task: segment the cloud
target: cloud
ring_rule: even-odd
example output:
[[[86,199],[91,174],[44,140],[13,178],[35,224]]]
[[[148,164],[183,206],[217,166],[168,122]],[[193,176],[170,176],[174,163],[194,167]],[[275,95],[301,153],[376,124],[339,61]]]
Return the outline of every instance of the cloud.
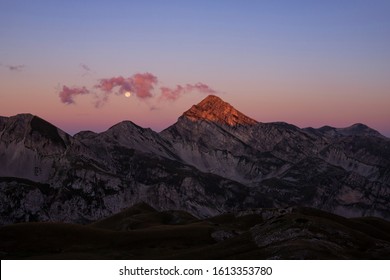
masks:
[[[82,70],[83,71],[82,76],[83,77],[91,73],[92,72],[91,68],[88,65],[81,63],[80,62],[79,66]]]
[[[81,62],[80,67],[87,72],[91,71],[91,70],[86,64],[82,64]]]
[[[59,94],[60,99],[62,103],[69,104],[74,104],[75,102],[73,98],[75,97],[73,96],[89,94],[90,92],[86,87],[76,88],[78,87],[70,88],[66,86],[63,86],[63,87]]]
[[[96,96],[97,100],[94,103],[96,108],[100,108],[101,107],[106,103],[107,103],[109,98],[109,94],[108,92],[104,92],[101,96]]]
[[[127,95],[125,97],[134,96],[146,102],[149,106],[151,110],[155,110],[159,107],[154,106],[155,102],[163,100],[175,101],[185,94],[196,91],[201,93],[210,94],[214,94],[217,92],[205,84],[200,82],[195,84],[178,85],[174,88],[164,87],[160,87],[157,91],[155,88],[159,82],[157,77],[150,73],[138,73],[126,78],[122,76],[101,79],[93,86],[91,91],[85,87],[72,87],[63,86],[62,90],[59,93],[60,101],[66,104],[75,104],[74,97],[78,95],[83,95],[92,94],[96,98],[94,104],[97,109],[107,103],[111,95]],[[86,70],[90,68],[83,64],[79,65]]]
[[[203,83],[198,83],[196,84],[188,84],[184,86],[178,85],[177,84],[176,88],[172,89],[168,87],[162,87],[160,88],[161,92],[160,100],[165,100],[174,101],[181,97],[184,94],[194,91],[196,91],[207,94],[214,94],[217,92],[211,88],[207,85]]]
[[[146,74],[135,74],[132,78],[132,82],[133,89],[129,89],[133,91],[134,91],[136,95],[140,98],[149,98],[153,96],[152,91],[157,83],[158,81],[157,77],[152,74],[148,73],[144,73]]]
[[[111,93],[115,87],[121,87],[125,84],[126,80],[121,76],[117,77],[116,77],[105,79],[101,79],[99,83],[100,84],[95,85],[95,88],[99,89],[107,93]]]
[[[26,65],[7,65],[6,67],[11,71],[22,71],[25,66]]]
[[[130,77],[126,78],[121,76],[105,79],[101,79],[97,85],[94,87],[101,90],[107,95],[113,93],[120,95],[125,93],[130,92],[136,96],[141,99],[145,99],[153,97],[153,90],[158,81],[157,77],[150,73],[138,73]]]

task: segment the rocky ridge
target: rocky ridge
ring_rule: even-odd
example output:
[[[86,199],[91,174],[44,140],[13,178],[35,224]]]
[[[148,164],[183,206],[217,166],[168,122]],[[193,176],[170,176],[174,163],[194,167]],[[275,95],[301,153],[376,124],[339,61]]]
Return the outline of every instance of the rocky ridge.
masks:
[[[28,114],[0,118],[0,224],[34,221],[53,221],[87,223],[107,217],[141,201],[146,202],[158,210],[184,210],[198,217],[206,218],[231,211],[246,211],[252,208],[273,208],[295,206],[308,206],[349,217],[373,216],[390,219],[390,140],[364,125],[358,124],[342,129],[328,127],[317,129],[310,128],[302,129],[287,123],[260,123],[244,115],[216,96],[209,96],[183,114],[176,123],[160,133],[140,127],[129,121],[122,122],[101,133],[81,132],[72,137],[44,120]]]

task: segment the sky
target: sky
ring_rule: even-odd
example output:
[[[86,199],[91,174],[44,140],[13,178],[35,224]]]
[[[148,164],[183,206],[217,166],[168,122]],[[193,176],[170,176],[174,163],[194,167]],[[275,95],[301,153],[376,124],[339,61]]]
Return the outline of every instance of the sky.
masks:
[[[151,0],[135,1],[40,1],[0,0],[0,116],[10,116],[22,113],[31,113],[45,119],[71,134],[82,130],[103,131],[123,120],[130,120],[143,127],[159,131],[173,124],[182,113],[210,94],[216,94],[245,114],[261,122],[283,121],[302,127],[320,127],[326,125],[346,127],[356,123],[364,123],[390,137],[390,0],[287,1],[256,0],[230,1]]]

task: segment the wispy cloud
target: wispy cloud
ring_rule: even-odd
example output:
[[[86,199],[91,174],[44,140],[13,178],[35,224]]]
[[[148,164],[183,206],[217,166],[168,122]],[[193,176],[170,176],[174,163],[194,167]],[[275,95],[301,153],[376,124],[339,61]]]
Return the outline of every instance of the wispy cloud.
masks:
[[[196,84],[188,84],[184,86],[178,85],[175,88],[163,87],[160,88],[161,92],[160,100],[165,100],[174,101],[181,97],[184,94],[194,91],[196,91],[207,94],[214,94],[217,92],[211,88],[207,85],[203,83],[198,83]]]
[[[80,63],[79,66],[83,72],[82,76],[84,77],[85,76],[91,73],[92,72],[91,68],[87,65],[83,63]]]
[[[6,65],[7,68],[11,71],[22,71],[25,67],[25,65]]]
[[[63,86],[62,90],[60,91],[59,95],[61,102],[65,103],[66,104],[73,104],[75,103],[74,98],[74,96],[81,95],[90,94],[91,92],[85,87],[80,87],[82,88],[75,87],[71,88],[66,86]]]
[[[85,64],[82,64],[81,62],[80,66],[82,69],[88,72],[92,70]]]
[[[74,97],[78,95],[82,95],[93,94],[96,99],[94,103],[97,108],[101,107],[108,102],[110,96],[115,95],[135,96],[136,97],[147,102],[152,111],[159,108],[153,105],[156,101],[161,101],[165,100],[170,101],[175,101],[185,94],[192,92],[198,92],[208,94],[215,94],[217,92],[205,84],[200,82],[195,84],[178,85],[174,88],[164,87],[156,88],[159,82],[158,78],[154,75],[150,73],[138,73],[126,78],[122,76],[113,77],[100,79],[90,90],[85,87],[75,87],[71,88],[64,85],[62,89],[59,93],[60,101],[66,104],[75,104]],[[86,70],[90,68],[84,64]]]

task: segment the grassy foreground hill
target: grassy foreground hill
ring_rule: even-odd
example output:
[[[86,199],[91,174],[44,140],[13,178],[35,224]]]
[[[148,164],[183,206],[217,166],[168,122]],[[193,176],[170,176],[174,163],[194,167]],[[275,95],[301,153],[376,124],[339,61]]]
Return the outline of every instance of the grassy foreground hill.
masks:
[[[2,259],[387,259],[390,255],[390,222],[376,218],[361,218],[349,219],[310,208],[256,209],[235,213],[230,213],[207,219],[200,220],[187,213],[180,211],[164,211],[160,212],[145,204],[139,204],[120,213],[103,220],[87,225],[82,225],[59,223],[21,223],[0,227],[0,253]]]

